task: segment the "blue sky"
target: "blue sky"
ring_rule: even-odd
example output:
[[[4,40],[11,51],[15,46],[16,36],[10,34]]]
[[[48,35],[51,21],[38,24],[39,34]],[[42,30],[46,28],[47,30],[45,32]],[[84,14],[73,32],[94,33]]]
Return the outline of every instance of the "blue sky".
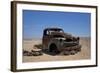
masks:
[[[41,38],[43,34],[43,29],[49,27],[59,27],[63,29],[66,33],[70,33],[76,36],[85,37],[86,37],[90,36],[90,32],[91,22],[90,24],[91,15],[90,13],[86,13],[72,12],[64,12],[48,11],[39,11],[27,10],[23,10],[23,37],[26,38]]]

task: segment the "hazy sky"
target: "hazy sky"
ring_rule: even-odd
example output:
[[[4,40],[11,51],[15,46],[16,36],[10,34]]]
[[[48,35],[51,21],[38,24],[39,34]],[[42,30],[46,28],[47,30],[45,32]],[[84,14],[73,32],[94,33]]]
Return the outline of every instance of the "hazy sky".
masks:
[[[90,36],[90,26],[91,28],[90,24],[91,25],[90,21],[91,15],[90,13],[86,13],[72,12],[63,12],[47,11],[39,11],[27,10],[23,10],[23,34],[24,38],[41,38],[43,34],[43,29],[49,27],[58,27],[62,28],[65,32],[70,33],[76,36],[86,37]]]

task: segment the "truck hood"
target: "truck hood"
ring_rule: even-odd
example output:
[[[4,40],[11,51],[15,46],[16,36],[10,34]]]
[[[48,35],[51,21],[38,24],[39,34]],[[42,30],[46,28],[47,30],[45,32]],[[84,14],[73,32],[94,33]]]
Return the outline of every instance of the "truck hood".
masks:
[[[50,35],[53,35],[55,37],[61,37],[74,40],[74,41],[79,40],[79,37],[75,37],[70,34],[66,33],[58,32],[54,32]]]
[[[51,35],[57,35],[61,36],[65,38],[71,38],[73,36],[71,34],[59,32],[52,32]]]

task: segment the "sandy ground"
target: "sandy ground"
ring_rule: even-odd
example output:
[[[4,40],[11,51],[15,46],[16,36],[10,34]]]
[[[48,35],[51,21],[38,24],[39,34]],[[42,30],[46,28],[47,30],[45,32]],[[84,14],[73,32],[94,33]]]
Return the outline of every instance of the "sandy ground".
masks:
[[[77,60],[86,59],[90,59],[91,58],[91,54],[90,50],[91,52],[90,42],[90,38],[88,37],[84,37],[86,38],[81,38],[80,41],[81,46],[82,44],[81,52],[79,52],[74,55],[58,55],[54,56],[47,54],[43,53],[43,55],[39,56],[23,56],[23,62],[35,62],[48,61],[62,61],[67,60],[65,61],[70,60]],[[24,40],[23,43],[23,49],[26,50],[31,51],[33,49],[35,48],[33,48],[35,44],[41,44],[42,42],[42,40],[38,40],[34,39],[36,40]]]

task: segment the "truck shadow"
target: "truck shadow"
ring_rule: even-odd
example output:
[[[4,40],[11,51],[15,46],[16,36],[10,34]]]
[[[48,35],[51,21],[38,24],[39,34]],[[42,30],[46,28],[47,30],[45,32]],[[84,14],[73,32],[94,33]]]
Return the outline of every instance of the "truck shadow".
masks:
[[[46,50],[42,50],[42,52],[48,55],[55,56],[60,54],[60,52],[50,52],[49,50],[45,49]]]
[[[42,53],[53,56],[60,55],[66,56],[73,55],[77,54],[78,52],[73,51],[71,52],[67,51],[61,52],[50,52],[49,50],[45,49],[46,50],[42,50]]]

